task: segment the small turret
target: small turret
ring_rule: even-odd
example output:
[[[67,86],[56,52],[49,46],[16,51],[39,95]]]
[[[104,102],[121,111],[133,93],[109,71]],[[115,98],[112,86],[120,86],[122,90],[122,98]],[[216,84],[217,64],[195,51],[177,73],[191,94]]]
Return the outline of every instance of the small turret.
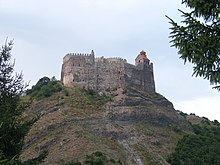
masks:
[[[91,54],[93,57],[94,55],[94,51],[92,49]]]
[[[135,60],[135,65],[137,65],[141,63],[144,63],[149,64],[150,61],[147,57],[146,52],[142,50],[140,53],[140,55],[139,53]]]

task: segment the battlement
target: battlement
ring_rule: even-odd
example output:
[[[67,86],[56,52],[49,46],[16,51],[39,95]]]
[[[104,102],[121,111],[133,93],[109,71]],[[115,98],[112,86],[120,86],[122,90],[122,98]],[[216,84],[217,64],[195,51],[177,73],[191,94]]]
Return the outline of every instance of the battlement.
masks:
[[[100,57],[94,58],[94,50],[90,54],[86,53],[67,53],[63,59],[63,62],[61,74],[61,80],[65,86],[72,87],[78,87],[89,88],[93,89],[97,91],[106,91],[119,88],[133,87],[134,88],[141,89],[148,92],[155,92],[155,88],[153,72],[153,65],[147,57],[145,52],[142,50],[135,60],[135,65],[127,63],[127,60],[119,57],[108,58]]]
[[[89,59],[93,61],[94,61],[94,51],[92,50],[90,54],[88,53],[69,53],[65,55],[63,59],[63,63],[65,63],[69,61],[71,59],[81,58],[82,59],[83,58],[88,60]]]
[[[115,57],[111,58],[107,58],[107,60],[112,61],[119,61],[122,62],[120,61],[127,63],[127,60],[119,57]]]
[[[127,63],[127,60],[119,57],[105,58],[103,56],[101,57],[96,57],[95,60],[97,62],[104,61],[102,60],[107,60],[109,62],[122,62]]]
[[[89,56],[93,56],[93,54],[83,53],[69,53],[65,56],[86,56],[84,57]]]

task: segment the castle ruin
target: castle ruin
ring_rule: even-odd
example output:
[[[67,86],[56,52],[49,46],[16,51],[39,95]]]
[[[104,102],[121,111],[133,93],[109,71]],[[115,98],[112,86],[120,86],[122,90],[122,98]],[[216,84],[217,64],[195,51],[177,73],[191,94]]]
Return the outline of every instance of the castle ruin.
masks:
[[[93,89],[97,91],[109,91],[120,88],[132,87],[141,90],[151,93],[155,93],[155,87],[153,71],[153,65],[147,57],[146,52],[142,51],[138,55],[135,60],[135,65],[129,64],[125,59],[119,58],[107,58],[101,57],[96,59],[93,50],[90,54],[72,53],[67,54],[63,59],[62,69],[61,74],[61,80],[65,86],[70,87],[75,87],[88,88]]]

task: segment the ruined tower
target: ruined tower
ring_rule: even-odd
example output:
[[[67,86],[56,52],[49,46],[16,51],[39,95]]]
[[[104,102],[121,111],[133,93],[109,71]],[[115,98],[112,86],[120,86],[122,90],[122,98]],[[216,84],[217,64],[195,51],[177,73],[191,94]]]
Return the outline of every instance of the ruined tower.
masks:
[[[136,66],[141,63],[144,63],[149,64],[150,61],[147,57],[146,52],[142,50],[140,53],[140,55],[139,53],[135,60],[135,64]]]
[[[137,56],[135,60],[135,66],[129,63],[125,64],[125,77],[126,87],[132,87],[143,90],[144,91],[152,93],[155,92],[155,86],[153,70],[153,63],[150,63],[150,61],[147,57],[146,52],[145,52],[142,50]]]
[[[116,57],[117,58],[106,58],[102,57],[96,59],[93,51],[89,54],[77,53],[68,54],[63,58],[63,62],[61,74],[61,80],[65,86],[70,87],[75,87],[88,88],[93,89],[97,91],[108,91],[113,90],[118,88],[122,88],[131,87],[148,92],[153,93],[155,92],[155,86],[153,72],[153,65],[147,57],[146,52],[142,51],[139,53],[135,60],[135,65],[130,64],[124,59]]]
[[[90,88],[94,88],[95,84],[94,83],[95,76],[94,78],[95,68],[94,53],[93,50],[90,54],[76,53],[70,53],[65,56],[64,55],[62,68],[61,75],[61,80],[65,86],[70,87],[75,87]]]

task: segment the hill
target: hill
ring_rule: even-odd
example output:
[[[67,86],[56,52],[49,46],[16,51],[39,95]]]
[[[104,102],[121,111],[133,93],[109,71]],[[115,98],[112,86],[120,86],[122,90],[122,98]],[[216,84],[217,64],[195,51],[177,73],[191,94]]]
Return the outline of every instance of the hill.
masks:
[[[25,139],[25,144],[22,156],[22,160],[26,160],[37,156],[45,150],[48,150],[48,155],[43,164],[53,165],[56,164],[64,164],[71,161],[83,161],[90,156],[97,152],[105,155],[107,164],[154,164],[168,164],[166,160],[174,150],[178,141],[182,138],[185,132],[191,133],[193,130],[191,126],[184,116],[180,115],[173,107],[172,103],[158,93],[150,94],[129,88],[125,90],[119,89],[107,94],[103,93],[97,93],[92,90],[88,90],[75,88],[74,89],[66,88],[64,91],[58,92],[49,97],[41,99],[35,99],[27,111],[25,115],[29,117],[38,116],[38,120],[33,126]]]

